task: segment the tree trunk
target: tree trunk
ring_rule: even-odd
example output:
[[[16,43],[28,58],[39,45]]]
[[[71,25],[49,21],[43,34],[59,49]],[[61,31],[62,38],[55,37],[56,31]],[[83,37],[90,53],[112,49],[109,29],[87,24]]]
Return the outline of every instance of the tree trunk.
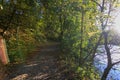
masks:
[[[112,65],[108,65],[105,69],[103,75],[102,74],[101,80],[106,80],[109,73],[112,67]]]
[[[104,34],[104,44],[107,55],[107,63],[108,61],[107,66],[105,69],[103,74],[101,78],[101,80],[106,80],[107,77],[113,65],[112,64],[111,54],[110,50],[108,46],[108,32],[104,32],[103,36]]]
[[[7,53],[5,41],[3,37],[1,35],[0,37],[0,60],[1,60],[3,64],[7,64],[9,61]]]
[[[84,21],[84,10],[82,6],[81,20],[81,28],[80,32],[81,36],[80,39],[81,37],[80,44],[80,60],[82,57],[82,55],[83,51],[82,53],[83,49],[82,51],[83,47],[82,49],[83,41],[83,33]]]
[[[60,41],[62,41],[63,37],[63,24],[62,19],[62,15],[60,15],[60,19],[59,20],[61,24],[60,31]]]

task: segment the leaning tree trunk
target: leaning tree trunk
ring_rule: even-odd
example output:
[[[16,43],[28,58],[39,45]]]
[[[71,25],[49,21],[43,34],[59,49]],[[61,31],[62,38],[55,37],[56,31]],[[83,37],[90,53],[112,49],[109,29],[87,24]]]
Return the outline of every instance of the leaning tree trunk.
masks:
[[[107,62],[107,67],[106,67],[102,76],[101,80],[106,80],[109,73],[113,65],[112,64],[111,54],[110,49],[108,46],[108,32],[105,32],[103,33],[104,37],[104,44],[107,55],[107,60],[108,64]]]
[[[105,69],[101,78],[101,80],[106,80],[109,73],[112,67],[112,65],[108,65]]]
[[[1,35],[0,37],[0,60],[1,60],[3,64],[7,64],[9,61],[7,51],[5,41],[3,37]]]

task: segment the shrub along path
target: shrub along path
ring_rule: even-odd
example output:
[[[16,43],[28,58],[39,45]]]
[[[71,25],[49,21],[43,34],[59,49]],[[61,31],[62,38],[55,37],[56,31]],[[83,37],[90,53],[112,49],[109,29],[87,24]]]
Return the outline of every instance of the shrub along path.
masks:
[[[13,70],[12,68],[7,79],[5,80],[71,80],[69,76],[68,78],[66,77],[68,74],[64,65],[60,65],[63,64],[64,61],[61,58],[60,60],[59,54],[60,56],[59,44],[57,43],[53,43],[51,44],[47,44],[40,46],[37,50],[33,51],[31,55],[29,55],[29,56],[25,63],[21,64],[18,65],[13,67]]]

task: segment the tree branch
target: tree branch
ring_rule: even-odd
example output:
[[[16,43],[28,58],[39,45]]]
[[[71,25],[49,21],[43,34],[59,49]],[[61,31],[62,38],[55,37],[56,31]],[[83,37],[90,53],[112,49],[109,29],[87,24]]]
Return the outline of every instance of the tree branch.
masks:
[[[116,65],[116,64],[120,63],[120,61],[116,61],[118,62],[112,63],[112,66]]]
[[[105,26],[107,26],[109,18],[111,12],[112,4],[110,2],[109,6],[109,10],[107,16],[108,16],[105,23]]]
[[[101,33],[97,42],[93,48],[92,50],[91,48],[91,50],[87,56],[82,60],[85,61],[87,60],[89,56],[92,56],[92,61],[95,56],[96,51],[98,47],[98,45],[99,45],[103,35],[103,33]]]
[[[98,1],[93,0],[90,0],[95,3],[101,8],[103,7],[97,2]]]

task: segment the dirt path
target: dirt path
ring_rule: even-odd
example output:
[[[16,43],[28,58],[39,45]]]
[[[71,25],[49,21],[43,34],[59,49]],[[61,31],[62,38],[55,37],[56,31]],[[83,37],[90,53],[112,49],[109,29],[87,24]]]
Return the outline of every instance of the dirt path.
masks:
[[[65,79],[64,69],[63,69],[64,67],[60,65],[59,56],[60,53],[59,48],[59,44],[55,43],[53,44],[52,44],[41,46],[35,51],[30,55],[26,62],[27,63],[21,64],[14,69],[14,73],[12,70],[11,73],[10,75],[9,73],[9,78],[5,80],[67,80],[69,79]]]

